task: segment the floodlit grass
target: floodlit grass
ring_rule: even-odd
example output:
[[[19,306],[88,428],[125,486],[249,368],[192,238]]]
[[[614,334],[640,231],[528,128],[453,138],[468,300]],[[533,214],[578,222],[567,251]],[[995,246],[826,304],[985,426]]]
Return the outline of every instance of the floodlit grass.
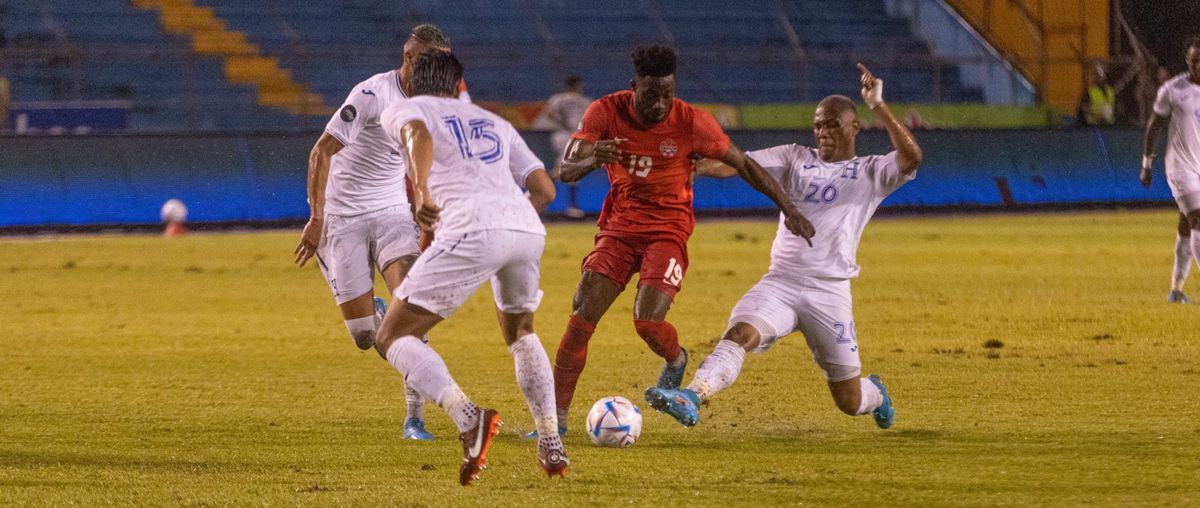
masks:
[[[573,460],[569,478],[548,481],[536,463],[534,445],[516,438],[531,422],[515,383],[512,363],[496,328],[487,290],[433,332],[433,343],[465,390],[480,404],[500,409],[507,424],[491,452],[491,467],[471,489],[456,485],[461,449],[452,424],[436,406],[427,411],[434,444],[400,441],[403,398],[399,374],[374,354],[355,349],[316,267],[299,270],[289,264],[296,233],[208,234],[169,239],[150,236],[90,236],[0,240],[0,504],[305,505],[839,505],[1200,505],[1200,308],[1165,304],[1175,221],[1173,212],[1145,212],[881,219],[868,227],[859,256],[864,271],[853,287],[865,371],[881,373],[899,408],[896,427],[881,432],[868,417],[850,418],[837,412],[800,336],[787,337],[768,354],[750,356],[737,384],[717,396],[696,428],[684,429],[667,417],[647,410],[641,440],[629,450],[595,449],[581,431],[589,401],[617,393],[644,405],[641,391],[656,379],[661,364],[635,335],[631,321],[632,291],[622,296],[595,333],[565,445]],[[719,335],[732,306],[766,269],[774,223],[702,221],[691,244],[692,267],[670,318],[694,355],[688,378]],[[543,266],[545,299],[537,325],[551,356],[566,322],[581,257],[590,249],[593,225],[552,225]]]

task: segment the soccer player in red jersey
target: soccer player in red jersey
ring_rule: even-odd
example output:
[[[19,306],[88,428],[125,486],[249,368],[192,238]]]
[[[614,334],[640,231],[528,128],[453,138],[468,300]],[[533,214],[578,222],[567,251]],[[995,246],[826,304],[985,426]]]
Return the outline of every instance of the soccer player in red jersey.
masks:
[[[680,347],[676,329],[665,319],[688,268],[687,241],[694,229],[692,178],[695,156],[720,160],[734,168],[752,186],[772,199],[786,217],[788,230],[807,239],[814,235],[813,227],[784,196],[778,184],[757,164],[732,143],[711,115],[674,97],[676,54],[670,47],[654,45],[635,48],[632,54],[635,71],[630,90],[619,91],[594,101],[587,109],[580,130],[574,134],[563,155],[561,178],[566,183],[577,181],[601,164],[607,171],[611,187],[600,216],[594,250],[583,260],[582,277],[573,301],[573,311],[556,355],[554,376],[560,434],[565,433],[567,412],[579,377],[585,365],[588,342],[598,322],[635,273],[639,274],[633,322],[638,335],[666,362],[657,386],[675,388],[680,384],[687,362],[687,352]]]

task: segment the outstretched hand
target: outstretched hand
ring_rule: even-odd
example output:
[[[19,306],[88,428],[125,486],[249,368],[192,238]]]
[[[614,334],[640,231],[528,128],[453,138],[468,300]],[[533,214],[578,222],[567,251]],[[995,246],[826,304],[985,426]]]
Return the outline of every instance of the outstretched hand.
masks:
[[[883,103],[883,80],[875,77],[863,63],[857,63],[856,66],[862,72],[861,83],[861,94],[864,101],[871,109],[874,109]]]
[[[624,139],[618,138],[610,140],[598,140],[595,145],[594,154],[596,163],[603,164],[616,163],[620,163],[623,152],[619,146],[620,142]]]
[[[440,218],[440,208],[429,201],[425,201],[417,208],[415,216],[415,221],[418,225],[420,229],[426,232],[433,232],[437,222]]]
[[[790,232],[795,235],[800,236],[805,239],[809,246],[812,247],[812,239],[815,234],[815,229],[812,223],[805,217],[796,210],[791,213],[786,214],[785,221],[785,225]]]
[[[299,243],[294,251],[295,258],[295,262],[299,267],[303,267],[310,258],[315,255],[321,238],[323,226],[323,222],[316,218],[310,218],[303,230],[301,238]]]

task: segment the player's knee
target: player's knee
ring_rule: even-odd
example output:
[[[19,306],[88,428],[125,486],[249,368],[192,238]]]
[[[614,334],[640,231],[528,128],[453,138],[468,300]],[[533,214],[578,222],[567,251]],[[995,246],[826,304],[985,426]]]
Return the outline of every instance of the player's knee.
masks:
[[[666,322],[634,319],[635,329],[639,336],[645,339],[650,339],[658,337],[661,334],[659,329]]]
[[[372,329],[364,329],[362,330],[355,330],[351,332],[351,336],[355,343],[362,349],[368,349],[374,345],[375,340],[376,330]]]
[[[737,323],[726,331],[722,339],[736,343],[744,349],[748,351],[757,347],[761,339],[760,334],[754,327],[744,323]]]

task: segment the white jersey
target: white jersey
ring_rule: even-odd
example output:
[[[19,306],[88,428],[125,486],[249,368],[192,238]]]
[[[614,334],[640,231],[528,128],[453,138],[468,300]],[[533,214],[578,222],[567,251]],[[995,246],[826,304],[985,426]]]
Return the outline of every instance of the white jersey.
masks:
[[[354,216],[390,207],[408,204],[405,183],[405,164],[397,143],[384,133],[380,125],[380,115],[388,106],[408,99],[400,87],[398,71],[379,73],[356,85],[337,112],[327,124],[325,130],[345,147],[332,157],[327,185],[325,213],[333,215]],[[464,93],[459,99],[470,101]]]
[[[1200,86],[1190,81],[1187,72],[1174,77],[1166,82],[1159,88],[1154,105],[1154,113],[1159,116],[1170,117],[1168,133],[1168,145],[1165,160],[1168,179],[1174,176],[1184,176],[1189,172],[1193,178],[1200,173]]]
[[[536,211],[522,190],[527,175],[545,166],[532,152],[511,124],[498,116],[477,106],[454,99],[430,96],[420,96],[391,105],[383,113],[382,122],[389,136],[397,136],[401,127],[411,121],[422,121],[432,135],[434,158],[428,184],[432,199],[441,210],[437,233],[438,237],[482,230],[515,230],[545,235],[545,229]]]
[[[856,277],[860,270],[856,262],[856,251],[865,226],[883,199],[906,182],[914,178],[916,174],[905,176],[899,170],[896,151],[883,156],[874,155],[837,162],[824,162],[813,148],[790,144],[747,153],[779,182],[786,196],[814,226],[816,233],[810,248],[802,237],[793,235],[785,226],[782,214],[772,249],[771,270],[816,277],[847,279]]]

